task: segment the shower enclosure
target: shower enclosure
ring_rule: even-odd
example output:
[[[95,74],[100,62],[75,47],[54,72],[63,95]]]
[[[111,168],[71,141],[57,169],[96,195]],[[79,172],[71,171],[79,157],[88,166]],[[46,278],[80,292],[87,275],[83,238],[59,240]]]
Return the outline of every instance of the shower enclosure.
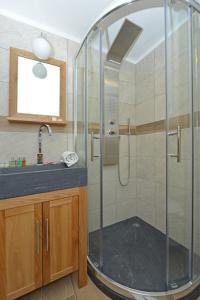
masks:
[[[196,1],[174,0],[135,0],[124,4],[111,11],[99,20],[90,30],[82,44],[75,61],[75,110],[76,120],[75,125],[76,149],[82,164],[88,167],[88,265],[91,276],[110,290],[131,299],[178,299],[190,293],[197,288],[200,282],[200,135],[199,127],[200,109],[200,6]]]

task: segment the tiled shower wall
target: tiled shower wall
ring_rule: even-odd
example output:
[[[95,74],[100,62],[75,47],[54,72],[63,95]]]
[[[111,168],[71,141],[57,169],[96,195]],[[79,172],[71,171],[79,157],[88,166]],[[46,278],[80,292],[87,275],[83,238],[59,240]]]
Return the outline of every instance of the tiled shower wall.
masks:
[[[104,226],[135,216],[138,216],[160,230],[165,231],[166,216],[165,203],[165,133],[161,132],[146,134],[138,134],[136,128],[136,135],[131,135],[130,140],[131,149],[130,166],[131,170],[129,184],[125,187],[121,186],[118,179],[118,170],[117,166],[104,166],[103,171],[103,179],[104,197],[103,201],[104,207]],[[165,89],[164,66],[164,54],[162,45],[147,56],[141,61],[135,65],[127,61],[123,63],[120,70],[119,105],[119,125],[127,125],[127,119],[130,118],[132,126],[137,126],[154,122],[158,120],[163,120],[165,116]],[[127,135],[120,135],[120,161],[122,182],[126,182],[128,173],[128,139]]]
[[[121,186],[119,182],[118,165],[117,161],[115,166],[103,166],[103,206],[104,226],[114,223],[135,215],[136,209],[136,168],[135,170],[136,162],[135,156],[136,144],[135,145],[136,138],[132,134],[130,137],[130,145],[131,149],[130,154],[130,179],[129,184],[125,187]],[[135,113],[135,66],[127,61],[122,63],[119,73],[119,87],[118,94],[115,100],[119,109],[115,108],[116,111],[113,117],[108,117],[113,108],[113,104],[109,109],[109,105],[105,106],[105,127],[107,130],[111,127],[108,121],[112,119],[120,125],[128,125],[128,118],[130,118],[132,127],[134,125]],[[120,175],[122,183],[126,183],[128,174],[128,137],[121,134],[119,142],[120,171]],[[103,100],[109,103],[113,96],[111,95]],[[118,83],[114,81],[114,83]]]
[[[134,193],[136,193],[135,166],[135,151],[132,149],[136,149],[135,140],[135,136],[130,136],[131,148],[131,173],[130,184],[125,188],[121,187],[118,180],[118,171],[117,164],[113,166],[103,166],[103,197],[104,201],[103,206],[104,224],[105,226],[127,218],[132,216],[135,214],[136,202],[133,201]],[[119,124],[123,124],[127,125],[127,119],[130,118],[133,126],[134,116],[135,89],[134,85],[135,79],[135,66],[128,62],[124,62],[121,68],[119,76],[120,84],[119,95]],[[92,231],[99,228],[100,224],[100,186],[99,182],[100,178],[100,162],[99,158],[95,159],[91,163],[90,158],[91,137],[88,134],[88,180],[89,184],[88,188],[89,202],[89,230]],[[89,74],[89,104],[88,106],[90,122],[99,124],[99,85],[94,81],[98,81],[99,78],[94,65],[92,74]],[[128,151],[127,144],[128,140],[126,136],[122,135],[120,137],[120,164],[122,181],[125,182],[127,177]],[[113,95],[111,94],[105,98],[106,114],[105,122],[106,130],[107,131],[109,127],[109,120],[113,120],[118,124],[117,116],[112,111],[109,118],[109,105],[107,97],[114,101],[115,91],[113,91]],[[115,85],[114,78],[110,78],[105,84],[113,89]],[[95,154],[99,154],[99,140],[94,140],[95,150]],[[98,137],[99,133],[94,135]]]
[[[50,138],[46,133],[43,136],[43,151],[45,160],[59,162],[61,153],[68,149],[73,150],[73,130],[71,122],[73,121],[73,68],[74,56],[79,46],[77,43],[67,39],[28,25],[11,19],[4,16],[0,16],[0,145],[1,149],[0,154],[0,160],[1,166],[9,162],[12,156],[16,158],[25,156],[29,164],[31,163],[35,164],[38,150],[38,145],[37,138],[39,125],[18,124],[10,123],[5,119],[8,115],[9,99],[9,59],[10,47],[14,47],[32,52],[32,45],[33,39],[39,36],[42,31],[53,46],[54,53],[53,57],[67,62],[67,112],[66,117],[69,124],[63,127],[52,126],[53,134]]]
[[[166,151],[165,136],[165,131],[159,132],[143,134],[138,133],[136,128],[136,182],[137,204],[137,215],[147,222],[165,233],[166,215],[165,192],[165,155]],[[135,122],[136,126],[147,124],[165,119],[165,79],[164,75],[165,69],[164,48],[162,44],[136,65],[136,93],[135,110],[136,118]]]

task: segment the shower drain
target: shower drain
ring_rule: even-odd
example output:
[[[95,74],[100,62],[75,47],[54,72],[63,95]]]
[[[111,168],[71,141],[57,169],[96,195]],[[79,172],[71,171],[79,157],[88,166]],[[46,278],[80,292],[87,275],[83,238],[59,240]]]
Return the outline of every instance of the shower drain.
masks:
[[[135,228],[139,228],[140,226],[140,224],[138,223],[134,223],[131,225]]]

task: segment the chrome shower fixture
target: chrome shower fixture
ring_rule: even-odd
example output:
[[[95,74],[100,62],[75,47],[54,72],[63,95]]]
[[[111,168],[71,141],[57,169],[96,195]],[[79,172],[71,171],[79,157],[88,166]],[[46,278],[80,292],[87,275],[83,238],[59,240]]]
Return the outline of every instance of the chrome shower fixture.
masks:
[[[136,42],[141,34],[143,30],[142,28],[127,19],[126,18],[120,29],[117,35],[108,52],[106,60],[110,62],[115,62],[113,63],[121,64],[121,63],[123,59],[128,53],[131,48]]]

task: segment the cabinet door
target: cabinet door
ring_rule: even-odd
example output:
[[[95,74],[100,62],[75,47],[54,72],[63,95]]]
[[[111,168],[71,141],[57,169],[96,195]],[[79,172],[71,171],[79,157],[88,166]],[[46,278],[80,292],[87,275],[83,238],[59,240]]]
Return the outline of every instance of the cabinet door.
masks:
[[[4,255],[0,259],[4,261],[4,267],[1,261],[1,269],[3,266],[5,276],[4,281],[4,286],[1,299],[14,299],[35,289],[42,285],[42,204],[37,204],[35,205],[29,205],[16,208],[8,209],[3,212],[1,212],[0,219],[2,238],[3,244],[1,244],[1,251]]]
[[[43,204],[43,283],[45,284],[55,280],[77,270],[78,270],[78,196],[73,196],[65,198],[48,202]]]

